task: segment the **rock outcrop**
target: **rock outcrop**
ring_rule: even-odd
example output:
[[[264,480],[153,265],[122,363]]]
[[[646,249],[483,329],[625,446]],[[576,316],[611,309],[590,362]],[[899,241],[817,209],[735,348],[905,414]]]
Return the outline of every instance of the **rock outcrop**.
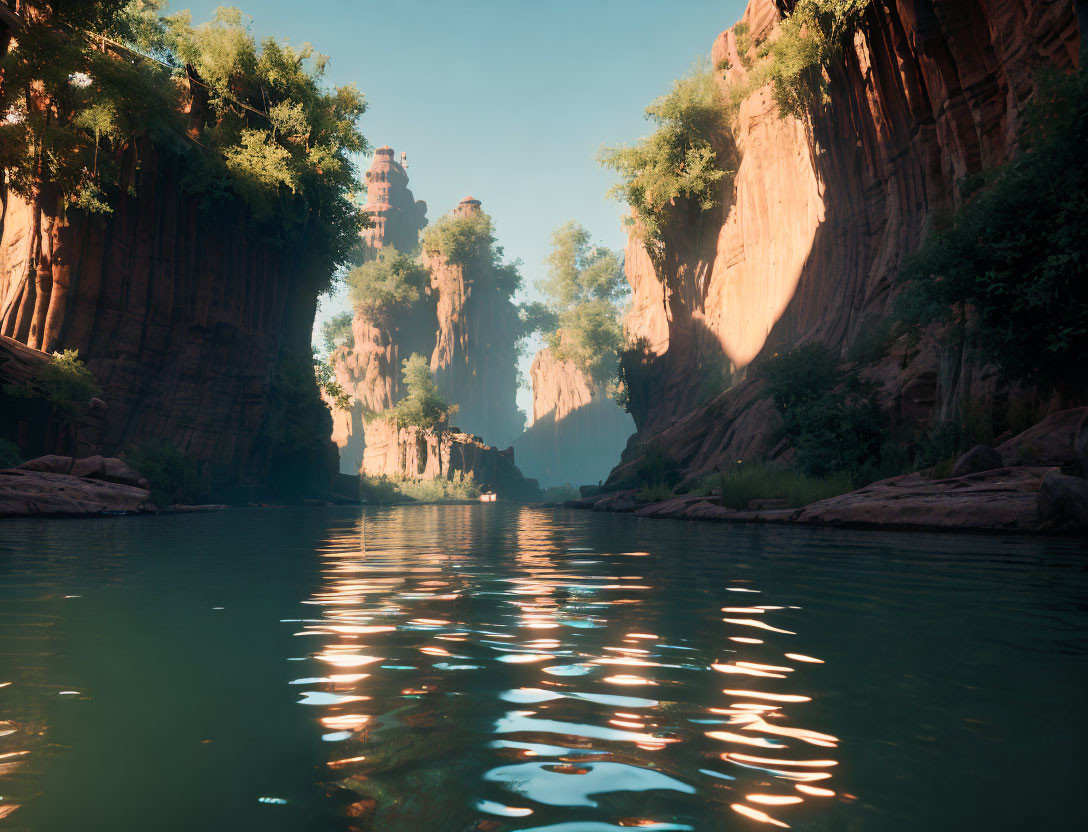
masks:
[[[530,371],[533,397],[531,420],[525,431],[513,444],[522,470],[546,485],[595,483],[605,478],[635,427],[632,418],[582,373],[572,361],[558,361],[546,347],[535,356]]]
[[[56,333],[45,349],[75,348],[102,386],[108,406],[98,443],[103,453],[168,441],[196,460],[209,489],[260,489],[276,478],[313,478],[317,490],[323,490],[324,448],[316,448],[308,459],[287,462],[266,430],[273,407],[274,382],[292,362],[309,364],[311,332],[316,305],[313,266],[302,240],[280,252],[258,237],[241,209],[204,204],[182,188],[181,160],[141,138],[128,143],[118,162],[121,187],[112,215],[85,216],[74,210],[50,224],[51,272],[50,331]],[[25,343],[30,322],[13,312],[20,308],[31,249],[31,211],[15,193],[8,193],[0,241],[0,325],[3,333]]]
[[[489,263],[452,263],[440,255],[425,253],[425,262],[431,271],[431,287],[437,301],[437,335],[431,357],[431,369],[444,396],[458,406],[457,419],[467,430],[481,435],[497,445],[506,446],[522,431],[523,419],[516,405],[517,375],[516,345],[521,329],[517,308],[491,278]],[[482,211],[480,201],[468,196],[453,211],[459,217]]]
[[[366,476],[431,480],[444,479],[452,481],[470,477],[483,491],[492,491],[504,499],[523,501],[539,499],[540,494],[536,480],[525,478],[515,465],[513,448],[502,451],[486,444],[479,437],[452,427],[441,431],[416,427],[401,427],[391,420],[373,418],[366,426],[366,444],[361,471]]]
[[[738,417],[750,393],[742,384],[722,394],[723,401],[698,409],[699,365],[717,351],[739,369],[772,353],[815,341],[843,353],[863,339],[888,312],[901,257],[917,248],[938,216],[958,208],[964,178],[1004,162],[1013,156],[1038,67],[1050,65],[1064,72],[1078,65],[1080,35],[1072,1],[1034,0],[1016,4],[969,0],[895,1],[870,4],[852,46],[829,71],[830,101],[806,124],[779,113],[768,86],[748,91],[732,122],[737,174],[720,195],[721,208],[702,217],[698,228],[681,217],[670,223],[661,275],[641,243],[632,237],[624,265],[634,296],[627,332],[645,339],[647,354],[632,364],[633,413],[640,433],[623,458],[627,467],[635,463],[646,440],[658,435],[666,445],[702,445],[699,456],[689,456],[688,468],[708,467],[756,443],[763,420],[752,420],[753,432],[730,440],[728,452],[709,439],[722,431],[708,420],[723,412]],[[972,364],[969,354],[939,354],[935,331],[916,343],[901,338],[868,373],[881,385],[880,403],[894,422],[918,428],[944,417],[964,398],[997,409],[1018,394],[989,368]],[[742,56],[734,29],[723,32],[713,46],[712,63],[726,68],[722,88],[747,89],[757,58],[754,45],[768,38],[795,0],[751,0],[744,14],[748,53]],[[682,421],[692,438],[684,444],[672,429]],[[609,479],[616,486],[622,481],[623,465]]]
[[[98,456],[81,459],[57,455],[50,455],[29,461],[11,469],[0,470],[0,517],[25,516],[80,516],[155,512],[147,480],[121,460]]]

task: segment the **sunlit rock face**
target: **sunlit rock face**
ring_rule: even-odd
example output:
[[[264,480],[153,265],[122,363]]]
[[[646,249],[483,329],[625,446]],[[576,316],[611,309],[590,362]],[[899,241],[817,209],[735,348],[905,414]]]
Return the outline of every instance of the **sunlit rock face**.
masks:
[[[355,401],[350,411],[335,410],[332,438],[340,450],[340,471],[349,474],[359,473],[365,449],[362,413],[386,410],[402,397],[401,362],[415,352],[428,357],[441,393],[457,407],[457,423],[495,445],[506,446],[521,432],[523,420],[516,406],[517,374],[515,348],[520,329],[516,306],[489,282],[483,264],[451,264],[438,255],[424,254],[424,264],[431,272],[431,281],[423,299],[409,309],[376,320],[356,308],[353,323],[354,346],[337,348],[331,358],[337,380]],[[426,224],[426,203],[413,199],[404,167],[394,159],[393,149],[379,147],[367,175],[369,201],[366,207],[374,226],[363,232],[363,259],[370,259],[381,249],[391,246],[410,253],[419,245],[419,233]],[[468,196],[453,210],[457,216],[481,211],[480,201]]]
[[[843,352],[888,312],[902,256],[916,250],[938,215],[954,210],[961,202],[960,183],[968,176],[1009,160],[1034,89],[1032,71],[1046,64],[1065,70],[1076,66],[1080,39],[1072,3],[1041,0],[1013,3],[972,0],[896,1],[871,5],[860,32],[830,76],[830,102],[809,126],[779,114],[767,88],[756,90],[743,101],[732,125],[738,160],[735,183],[722,191],[720,210],[705,217],[701,230],[678,221],[667,236],[665,274],[658,274],[640,242],[630,240],[624,267],[635,297],[626,331],[647,339],[650,351],[633,415],[644,438],[661,432],[696,407],[700,357],[719,348],[738,369],[769,354],[813,341]],[[924,423],[960,392],[986,396],[1004,395],[992,373],[962,365],[940,375],[931,346],[903,345],[879,372],[885,385],[881,397],[915,423]],[[753,42],[772,36],[781,14],[794,8],[793,0],[751,0],[743,17]],[[722,87],[742,85],[747,74],[732,28],[713,43],[713,64],[728,62]],[[688,424],[685,430],[713,432],[710,425]]]
[[[399,427],[393,420],[373,419],[365,424],[365,446],[362,463],[362,473],[368,476],[433,480],[444,479],[454,481],[468,476],[485,491],[494,491],[500,498],[516,500],[534,500],[540,496],[536,481],[524,477],[515,464],[513,449],[502,451],[486,444],[478,437],[454,427],[443,430],[433,430],[416,427]]]
[[[521,329],[516,306],[488,280],[481,264],[451,264],[440,256],[427,254],[424,261],[431,271],[431,286],[437,302],[437,331],[431,358],[431,368],[443,396],[458,405],[456,420],[466,430],[483,436],[489,442],[504,448],[522,431],[523,419],[516,405],[517,376],[516,343]],[[481,202],[468,196],[457,207],[453,213],[463,216],[481,211]]]
[[[401,361],[416,351],[427,356],[434,345],[434,302],[429,297],[415,308],[394,318],[373,319],[356,308],[352,325],[354,347],[339,347],[330,358],[337,381],[354,400],[351,410],[333,409],[332,440],[340,450],[340,473],[355,474],[360,472],[364,445],[362,413],[387,409],[401,396]],[[393,247],[402,252],[410,252],[416,248],[420,231],[426,224],[426,202],[415,199],[408,187],[408,176],[404,166],[395,160],[393,148],[384,145],[375,151],[374,159],[366,175],[368,201],[365,207],[373,226],[363,231],[361,252],[362,260],[372,259],[382,248]]]
[[[331,446],[289,460],[268,440],[266,430],[273,413],[273,383],[285,363],[307,365],[316,303],[310,280],[312,265],[299,245],[278,253],[255,232],[243,209],[205,205],[182,188],[183,166],[177,155],[159,152],[146,136],[127,144],[118,162],[120,180],[131,185],[120,190],[109,218],[86,217],[73,210],[53,218],[43,232],[43,249],[53,252],[45,350],[77,349],[103,389],[103,399],[109,403],[97,442],[100,451],[111,456],[130,448],[169,442],[196,461],[208,490],[243,499],[281,476],[312,478],[303,486],[319,494],[329,487],[324,472]],[[0,332],[25,343],[31,338],[31,321],[18,313],[31,249],[31,210],[15,193],[8,193],[0,243]],[[313,419],[327,418],[315,396]]]
[[[568,483],[575,485],[595,483],[607,476],[634,429],[633,420],[582,373],[573,362],[557,360],[547,348],[535,355],[530,371],[533,395],[531,421],[525,432],[515,440],[514,445],[520,468],[546,486]]]

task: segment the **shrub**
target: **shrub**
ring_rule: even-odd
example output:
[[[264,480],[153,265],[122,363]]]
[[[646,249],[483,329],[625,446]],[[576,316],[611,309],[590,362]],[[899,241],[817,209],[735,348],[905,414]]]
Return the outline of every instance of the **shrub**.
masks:
[[[915,257],[906,259],[900,277],[907,285],[896,309],[904,321],[915,326],[943,320],[959,326],[983,359],[994,363],[1006,378],[1029,380],[1044,390],[1058,386],[1078,395],[1088,384],[1088,246],[1088,116],[1088,71],[1082,70],[1070,76],[1042,73],[1029,115],[1024,152],[993,175],[991,185],[983,185],[955,217],[950,227],[932,236]]]
[[[374,477],[364,475],[360,477],[360,499],[368,503],[384,503],[389,504],[415,501],[420,502],[458,502],[476,499],[481,492],[471,473],[465,474],[457,472],[452,479],[442,479],[426,480],[407,478],[397,478],[384,476]]]
[[[94,376],[80,359],[77,349],[54,353],[52,359],[43,365],[32,381],[24,385],[7,384],[4,389],[8,394],[28,398],[43,398],[48,401],[54,417],[62,424],[71,424],[88,411],[91,399],[101,395],[102,391]]]
[[[395,310],[410,307],[421,299],[429,282],[429,272],[415,257],[402,253],[391,247],[377,250],[375,257],[352,270],[346,278],[351,303],[370,317],[381,318],[391,315]]]
[[[662,486],[671,493],[671,489],[677,484],[681,477],[678,465],[666,454],[658,441],[652,440],[643,446],[643,452],[635,476],[637,482],[643,490],[659,490]]]
[[[727,110],[714,71],[707,66],[698,67],[685,77],[676,81],[669,93],[655,100],[646,110],[646,115],[656,126],[654,132],[634,145],[603,148],[599,155],[599,162],[620,174],[621,182],[610,190],[609,195],[629,204],[637,220],[634,230],[646,244],[652,258],[660,245],[668,211],[674,200],[685,200],[692,218],[719,205],[722,180],[733,175],[730,159],[720,157],[714,146],[732,142]]]
[[[883,422],[870,387],[861,381],[856,373],[839,373],[835,356],[820,344],[811,344],[770,358],[758,370],[766,385],[765,390],[783,416],[783,431],[795,447],[799,469],[808,476],[823,478],[839,472],[847,472],[857,480],[874,476],[879,468],[883,434]]]
[[[402,361],[402,374],[407,395],[393,406],[390,413],[400,426],[414,426],[430,429],[439,429],[447,423],[449,415],[456,410],[440,395],[426,359],[417,353]]]
[[[303,354],[281,351],[272,384],[265,432],[268,440],[280,451],[288,454],[314,450],[328,441],[331,429],[328,409],[320,397],[315,360],[313,354],[309,359]]]
[[[813,343],[788,352],[774,355],[758,367],[758,375],[764,379],[766,391],[780,411],[788,411],[804,401],[821,396],[831,390],[838,381],[837,359],[825,346]]]
[[[9,440],[0,437],[0,469],[5,469],[15,467],[23,462],[17,446]]]
[[[712,484],[719,488],[721,502],[725,506],[741,510],[746,508],[752,499],[785,499],[789,507],[799,507],[853,490],[854,483],[850,475],[843,471],[824,477],[811,476],[798,471],[771,469],[759,462],[740,464],[729,468],[706,480],[704,488]]]
[[[772,93],[781,113],[806,120],[815,106],[827,102],[825,74],[834,60],[840,56],[862,21],[871,0],[799,0],[792,13],[783,20],[776,38],[769,43],[769,60],[765,68],[766,76],[772,83]]]
[[[123,454],[124,461],[140,473],[149,481],[152,501],[162,509],[176,503],[190,503],[196,500],[200,489],[196,463],[171,443],[162,444],[139,447]]]

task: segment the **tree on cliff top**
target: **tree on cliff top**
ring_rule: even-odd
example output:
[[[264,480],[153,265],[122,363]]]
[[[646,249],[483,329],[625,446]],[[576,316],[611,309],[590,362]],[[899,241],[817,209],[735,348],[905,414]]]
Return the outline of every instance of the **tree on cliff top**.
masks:
[[[759,74],[760,81],[769,80],[772,85],[772,93],[781,113],[806,120],[816,106],[827,102],[826,72],[843,51],[860,25],[871,0],[799,0],[790,14],[781,22],[776,38],[767,45],[769,58]]]
[[[479,210],[461,214],[454,212],[448,213],[424,229],[421,235],[421,245],[424,252],[442,257],[451,265],[474,266],[474,279],[478,282],[487,281],[509,298],[521,287],[520,261],[503,262],[504,250],[495,239],[491,217],[485,212]]]
[[[588,230],[573,220],[552,231],[552,250],[545,261],[550,276],[536,286],[546,299],[545,303],[538,302],[522,305],[521,312],[525,334],[540,331],[553,355],[560,361],[571,360],[597,387],[607,389],[614,385],[623,335],[618,303],[626,294],[621,255],[609,249],[592,244]]]
[[[392,408],[390,412],[395,421],[401,426],[414,426],[431,429],[438,429],[446,424],[450,415],[456,411],[456,406],[451,406],[440,394],[427,361],[422,355],[415,353],[402,362],[402,372],[407,395]]]
[[[674,82],[670,92],[654,101],[645,109],[646,117],[656,125],[654,132],[633,145],[602,148],[598,158],[601,164],[619,173],[622,181],[609,191],[609,195],[629,204],[635,216],[627,222],[647,246],[652,259],[660,260],[663,235],[672,207],[681,201],[685,202],[690,215],[695,218],[719,205],[723,180],[733,174],[725,147],[732,143],[726,102],[719,87],[716,73],[708,66],[697,65],[690,74]]]
[[[374,259],[365,262],[351,271],[346,278],[351,304],[372,319],[386,319],[395,311],[412,306],[421,299],[429,283],[429,273],[416,257],[398,251],[392,247],[386,247],[376,251]]]
[[[296,49],[268,38],[258,47],[236,10],[220,9],[211,23],[193,27],[187,13],[163,19],[159,0],[62,0],[47,4],[31,0],[9,16],[12,28],[0,27],[0,109],[6,116],[0,127],[0,159],[10,190],[24,198],[31,207],[30,248],[20,286],[0,314],[0,330],[38,348],[51,349],[59,334],[67,302],[67,272],[53,269],[53,251],[68,208],[85,213],[110,213],[121,192],[138,193],[140,160],[124,171],[120,163],[141,136],[149,136],[158,150],[183,154],[186,189],[212,198],[240,201],[275,246],[305,245],[310,268],[305,276],[321,292],[357,237],[364,219],[352,196],[356,178],[351,156],[367,147],[355,124],[365,108],[360,94],[352,86],[325,92],[321,85],[325,61],[308,46]]]

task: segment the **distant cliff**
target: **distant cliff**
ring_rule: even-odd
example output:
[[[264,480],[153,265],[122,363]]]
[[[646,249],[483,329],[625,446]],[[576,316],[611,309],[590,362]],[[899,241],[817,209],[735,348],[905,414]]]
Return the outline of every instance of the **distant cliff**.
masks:
[[[547,486],[593,484],[605,478],[634,430],[634,420],[587,378],[572,361],[558,361],[546,347],[535,356],[530,371],[533,398],[531,420],[525,431],[513,443],[521,469]]]
[[[699,365],[708,355],[723,354],[739,371],[773,353],[816,341],[843,355],[888,314],[902,257],[916,249],[938,219],[959,207],[964,178],[1007,161],[1016,152],[1025,109],[1034,91],[1033,72],[1045,65],[1068,71],[1077,65],[1080,38],[1073,2],[1046,0],[1011,3],[982,0],[895,0],[870,4],[851,45],[828,71],[828,99],[808,123],[780,114],[769,85],[746,91],[731,122],[739,162],[700,238],[681,221],[670,226],[665,241],[667,273],[658,275],[642,243],[633,237],[627,249],[626,271],[634,296],[627,332],[645,338],[649,351],[631,364],[632,409],[642,442],[657,435],[684,471],[712,470],[755,450],[766,454],[775,422],[772,410],[757,419],[752,408],[769,408],[750,382],[738,385],[712,402],[698,407]],[[973,366],[966,355],[938,355],[934,336],[916,342],[905,337],[891,347],[870,373],[881,384],[880,402],[893,421],[925,426],[966,389],[975,400],[993,407],[1014,392],[989,368]],[[746,89],[756,46],[772,37],[783,13],[793,11],[794,0],[751,0],[738,26],[723,32],[713,44],[712,62],[722,69],[722,90]],[[630,473],[640,450],[633,444],[613,482]]]
[[[427,357],[442,395],[458,408],[455,423],[495,445],[506,447],[521,430],[522,419],[515,402],[517,385],[516,344],[521,332],[517,311],[508,291],[496,282],[489,249],[455,263],[440,251],[421,251],[421,261],[428,273],[427,284],[416,302],[379,314],[356,306],[353,311],[352,344],[338,347],[330,357],[336,378],[354,400],[351,411],[335,411],[332,438],[340,450],[340,472],[351,474],[360,471],[366,444],[363,414],[384,411],[402,398],[401,362],[415,352]],[[426,203],[414,200],[404,167],[395,160],[393,148],[380,147],[367,174],[368,202],[365,209],[372,218],[373,227],[364,232],[361,250],[363,261],[370,261],[390,247],[406,253],[420,248],[420,233],[426,226]],[[468,196],[447,218],[456,220],[480,214],[480,202]]]

